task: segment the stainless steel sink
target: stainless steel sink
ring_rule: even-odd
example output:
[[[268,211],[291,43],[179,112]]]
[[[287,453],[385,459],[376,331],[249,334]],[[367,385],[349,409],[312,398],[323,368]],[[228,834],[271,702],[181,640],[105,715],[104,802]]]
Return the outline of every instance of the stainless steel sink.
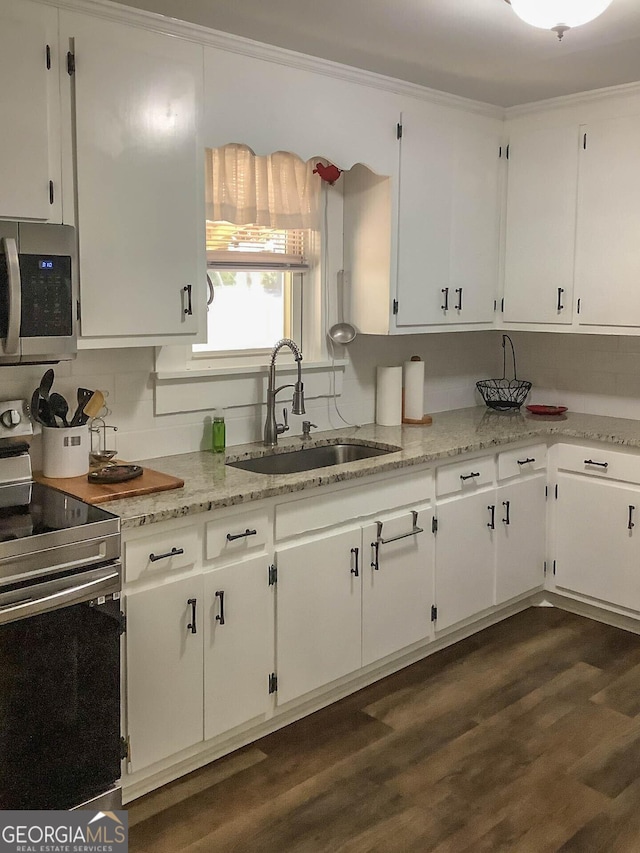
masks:
[[[269,474],[285,474],[301,472],[323,467],[332,466],[382,455],[402,449],[398,447],[384,448],[346,442],[315,447],[304,447],[294,451],[267,455],[236,462],[227,462],[229,466],[256,473]]]

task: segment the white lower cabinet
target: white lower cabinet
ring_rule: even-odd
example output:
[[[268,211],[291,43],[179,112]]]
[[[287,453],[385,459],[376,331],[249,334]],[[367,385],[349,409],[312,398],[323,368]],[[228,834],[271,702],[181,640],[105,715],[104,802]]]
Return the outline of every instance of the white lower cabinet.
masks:
[[[200,623],[202,616],[203,582],[201,574],[178,580],[166,582],[152,589],[128,592],[126,596],[127,628],[126,637],[127,659],[127,715],[130,746],[130,771],[136,772],[203,740],[202,680],[203,662],[202,629]]]
[[[434,566],[434,550],[432,529],[433,511],[429,505],[383,517],[378,522],[363,527],[362,606],[362,665],[366,666],[411,645],[429,639],[432,630],[431,607],[433,600]]]
[[[203,615],[204,647],[204,738],[208,740],[267,712],[271,704],[268,691],[268,677],[273,668],[273,587],[269,587],[269,562],[263,555],[243,562],[206,572],[204,578]]]
[[[501,604],[513,598],[541,587],[544,582],[544,568],[546,541],[546,502],[545,495],[546,475],[542,474],[529,479],[504,485],[498,489],[496,513],[496,571],[495,604]]]
[[[494,546],[496,517],[495,490],[452,498],[439,504],[437,514],[435,597],[437,608],[437,626],[438,632],[493,606],[495,559]]]
[[[629,485],[607,481],[594,477],[559,474],[556,514],[555,581],[556,587],[631,610],[640,611],[640,530],[638,523],[640,508],[640,488]]]
[[[339,532],[316,537],[303,542],[279,546],[275,552],[278,572],[276,638],[278,684],[277,704],[283,704],[361,668],[361,591],[362,553],[360,527],[350,527]]]

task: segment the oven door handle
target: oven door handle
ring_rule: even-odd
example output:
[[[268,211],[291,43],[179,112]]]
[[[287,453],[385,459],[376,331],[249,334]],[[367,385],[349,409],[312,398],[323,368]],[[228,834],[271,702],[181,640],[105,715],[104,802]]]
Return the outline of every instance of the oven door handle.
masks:
[[[8,355],[20,355],[21,296],[21,284],[19,260],[15,238],[4,237],[0,242],[6,259],[8,286],[8,320],[6,337],[4,343],[4,352]]]
[[[19,590],[26,597],[16,600],[16,591],[0,594],[0,625],[59,609],[120,590],[121,583],[120,562],[92,571],[84,582],[78,582],[77,576],[73,579],[65,578],[41,584],[34,588]],[[13,597],[11,602],[3,605],[2,602]]]

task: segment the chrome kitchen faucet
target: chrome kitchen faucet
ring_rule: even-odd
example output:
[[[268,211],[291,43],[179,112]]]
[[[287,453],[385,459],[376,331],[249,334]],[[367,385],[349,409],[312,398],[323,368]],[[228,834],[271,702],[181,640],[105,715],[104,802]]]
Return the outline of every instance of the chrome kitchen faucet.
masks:
[[[264,445],[270,447],[277,446],[277,437],[289,429],[287,419],[287,409],[283,408],[283,417],[284,423],[280,424],[276,422],[275,410],[277,394],[285,388],[294,387],[292,406],[291,410],[293,414],[300,415],[305,414],[304,395],[304,388],[301,376],[301,369],[302,355],[296,343],[287,337],[276,342],[271,355],[267,395],[267,412],[264,430]],[[290,348],[297,364],[297,381],[293,384],[288,384],[275,388],[276,374],[276,369],[275,365],[278,352],[285,346]]]

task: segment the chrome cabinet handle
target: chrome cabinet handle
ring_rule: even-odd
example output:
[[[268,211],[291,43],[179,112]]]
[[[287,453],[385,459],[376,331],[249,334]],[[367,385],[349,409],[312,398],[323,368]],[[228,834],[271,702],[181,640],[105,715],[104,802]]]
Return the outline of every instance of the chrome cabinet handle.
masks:
[[[152,563],[163,559],[172,557],[178,555],[184,554],[184,548],[178,548],[172,547],[171,551],[167,552],[157,555],[153,553],[149,553],[149,559]]]
[[[222,627],[225,623],[224,600],[225,594],[223,590],[219,590],[215,592],[215,597],[219,599],[220,604],[219,611],[220,611],[218,615],[216,615],[215,619]]]
[[[207,285],[208,291],[207,308],[213,303],[215,294],[214,289],[213,283],[209,274],[207,272]]]
[[[477,478],[481,476],[480,472],[471,472],[470,474],[466,475],[460,475],[460,479],[461,481],[465,481],[473,478]]]
[[[633,515],[633,513],[636,507],[633,505],[629,505],[628,510],[629,508],[628,523],[628,530],[632,530],[635,526],[635,524],[632,519]]]
[[[354,555],[354,561],[355,565],[350,571],[355,577],[359,577],[359,548],[351,548],[351,554]]]
[[[496,529],[495,528],[495,505],[490,505],[487,507],[490,512],[490,521],[487,523],[487,527],[492,530]]]
[[[510,501],[502,501],[502,505],[505,507],[506,515],[502,520],[505,525],[510,525]]]
[[[441,293],[444,294],[444,304],[441,305],[441,309],[445,311],[449,310],[449,288],[447,287],[441,289]]]
[[[232,541],[243,538],[258,534],[256,529],[252,530],[248,528],[242,533],[236,534],[227,533],[226,537],[227,541]]]
[[[190,598],[187,600],[187,604],[190,605],[192,610],[191,621],[187,626],[187,629],[191,631],[192,635],[197,633],[196,618],[196,612],[197,598]]]
[[[455,291],[458,295],[458,300],[455,306],[456,311],[457,310],[462,310],[463,289],[461,286],[460,288],[456,288]]]
[[[564,306],[562,300],[562,294],[564,293],[564,289],[560,287],[557,288],[558,293],[557,302],[557,310],[559,311],[564,309]]]
[[[536,461],[535,458],[528,457],[523,460],[517,460],[517,464],[522,466],[530,463],[534,463]]]
[[[374,551],[374,556],[370,566],[377,571],[379,570],[379,552],[380,546],[404,539],[424,532],[424,529],[417,525],[418,512],[412,509],[412,529],[404,533],[392,537],[386,538],[382,538],[383,522],[377,521],[377,533],[376,540],[370,544]]]
[[[21,307],[21,284],[19,260],[15,238],[3,238],[0,242],[3,248],[6,259],[7,272],[9,289],[8,294],[8,319],[6,337],[4,343],[4,352],[9,355],[19,354],[20,342]]]
[[[188,284],[183,287],[183,291],[187,297],[187,307],[184,308],[184,314],[189,316],[193,314],[192,305],[192,285]]]

